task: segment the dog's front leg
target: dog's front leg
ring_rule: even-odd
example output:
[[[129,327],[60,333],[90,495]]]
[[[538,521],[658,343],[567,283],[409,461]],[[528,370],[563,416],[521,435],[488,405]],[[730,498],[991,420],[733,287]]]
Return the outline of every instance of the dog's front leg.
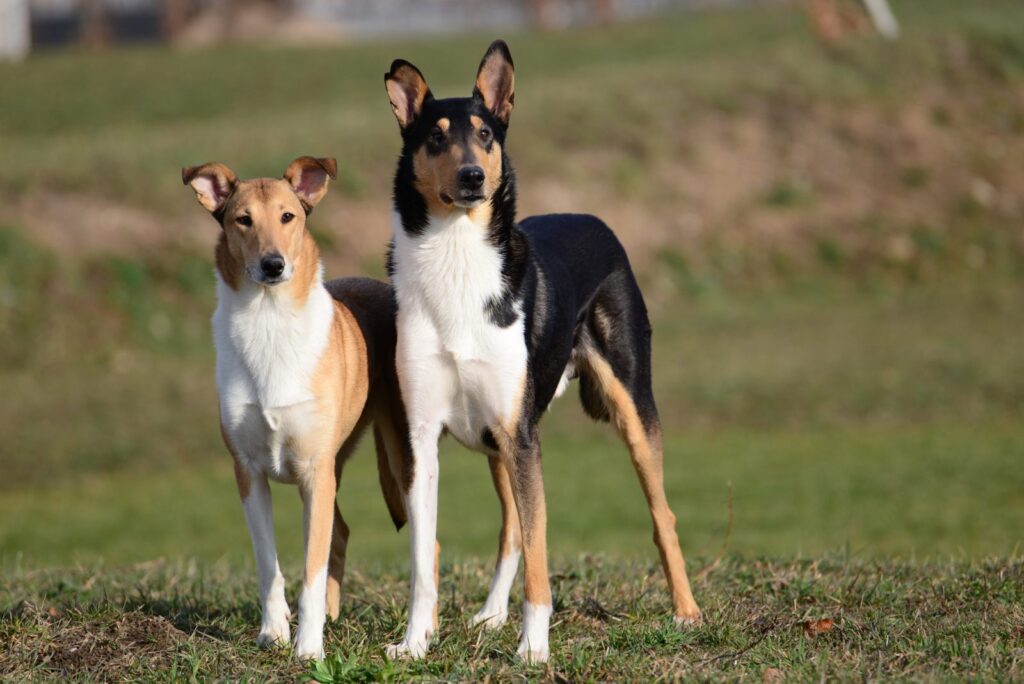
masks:
[[[402,642],[389,646],[387,650],[389,657],[404,656],[419,658],[426,654],[435,625],[435,611],[438,599],[436,581],[436,538],[439,465],[438,460],[438,442],[441,430],[440,422],[413,427],[411,437],[413,452],[413,475],[406,502],[410,532],[411,564],[409,619],[406,633]]]
[[[302,660],[323,658],[323,633],[326,616],[326,595],[328,564],[333,528],[336,492],[336,480],[332,458],[323,458],[316,465],[311,475],[300,480],[299,487],[304,509],[305,566],[303,584],[299,602],[299,617],[296,635],[295,651],[296,657]]]
[[[520,658],[531,663],[545,663],[549,657],[548,635],[552,604],[547,565],[546,530],[546,505],[544,492],[539,436],[535,427],[520,434],[510,435],[497,428],[492,431],[495,435],[501,434],[499,441],[501,459],[507,469],[519,517],[525,567],[523,625],[518,652]]]
[[[262,625],[257,640],[258,646],[287,645],[290,639],[289,612],[284,591],[284,580],[278,564],[273,527],[271,493],[266,475],[253,473],[236,459],[235,466],[236,481],[242,501],[256,560],[259,579],[262,614]]]

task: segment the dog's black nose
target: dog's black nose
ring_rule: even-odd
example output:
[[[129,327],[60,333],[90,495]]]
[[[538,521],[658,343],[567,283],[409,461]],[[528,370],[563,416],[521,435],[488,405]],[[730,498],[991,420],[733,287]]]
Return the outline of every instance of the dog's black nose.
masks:
[[[460,169],[457,177],[460,188],[464,190],[479,190],[483,185],[485,177],[483,169],[478,166],[468,166]]]
[[[285,265],[285,261],[283,257],[277,254],[273,254],[262,258],[260,263],[263,274],[269,278],[278,278],[284,271]]]

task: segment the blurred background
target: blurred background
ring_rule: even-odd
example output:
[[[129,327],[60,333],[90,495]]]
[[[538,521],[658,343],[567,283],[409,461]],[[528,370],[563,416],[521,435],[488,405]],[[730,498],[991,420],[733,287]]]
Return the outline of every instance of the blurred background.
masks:
[[[222,160],[244,177],[281,175],[290,159],[303,154],[338,157],[340,178],[310,221],[331,276],[366,274],[384,278],[383,257],[390,234],[389,185],[400,142],[381,77],[396,56],[418,64],[437,96],[469,95],[480,56],[495,37],[508,39],[515,59],[518,91],[508,147],[519,172],[521,214],[581,210],[605,217],[627,246],[655,322],[655,387],[665,425],[667,483],[686,553],[707,559],[723,545],[740,556],[972,557],[1013,554],[1024,536],[1024,7],[1018,0],[796,0],[777,2],[654,0],[336,0],[0,0],[0,519],[0,567],[134,562],[163,557],[251,564],[248,536],[218,427],[209,318],[215,306],[211,251],[219,229],[180,181],[180,166]],[[587,422],[571,389],[543,422],[552,552],[653,557],[647,513],[625,450],[607,427]],[[440,536],[448,560],[493,554],[500,517],[484,459],[444,442]],[[404,560],[408,541],[390,527],[368,447],[344,473],[339,502],[352,529],[350,568]],[[285,487],[275,489],[282,563],[297,567],[301,545],[298,496]]]

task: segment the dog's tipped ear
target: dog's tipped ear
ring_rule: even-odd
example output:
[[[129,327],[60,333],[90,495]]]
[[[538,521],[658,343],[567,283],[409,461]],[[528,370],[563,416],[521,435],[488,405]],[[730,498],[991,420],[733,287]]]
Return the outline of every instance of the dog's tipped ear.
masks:
[[[428,86],[421,72],[412,64],[404,60],[398,59],[393,62],[389,71],[385,76],[386,89],[392,109],[401,129],[405,129],[414,122],[421,112],[423,104],[432,97]]]
[[[509,48],[503,40],[496,40],[491,44],[480,63],[473,95],[482,99],[485,105],[503,125],[508,125],[514,102],[514,66]]]
[[[182,168],[182,180],[184,185],[190,185],[195,192],[198,202],[214,215],[218,214],[223,208],[224,204],[234,191],[237,183],[237,175],[225,165],[218,162],[211,162],[201,165]]]
[[[329,180],[337,178],[337,164],[335,158],[317,158],[309,156],[303,156],[292,161],[285,172],[283,178],[287,180],[300,200],[307,214],[318,204],[327,192]]]

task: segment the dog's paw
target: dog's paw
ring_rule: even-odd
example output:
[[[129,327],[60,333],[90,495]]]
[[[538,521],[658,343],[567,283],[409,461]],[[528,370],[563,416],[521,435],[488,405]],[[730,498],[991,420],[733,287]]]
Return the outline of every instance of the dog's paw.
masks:
[[[486,630],[495,630],[499,629],[506,624],[508,617],[507,609],[505,610],[494,612],[483,609],[470,618],[469,626],[472,628],[479,626]]]
[[[525,639],[520,642],[517,652],[519,659],[528,664],[539,664],[546,663],[550,657],[549,649],[547,644],[531,647],[530,643]]]
[[[287,613],[274,619],[265,619],[256,640],[257,644],[260,648],[271,648],[277,646],[287,646],[290,641],[290,630]]]
[[[421,639],[411,639],[407,636],[403,641],[397,644],[393,644],[386,647],[386,654],[389,659],[419,659],[424,657],[428,651],[429,643],[429,639],[425,637]]]
[[[699,609],[690,614],[686,615],[678,615],[674,616],[673,621],[677,628],[684,630],[694,629],[700,627],[703,623],[703,618]]]
[[[323,644],[323,636],[322,632],[311,631],[308,635],[301,628],[296,632],[295,647],[295,657],[301,661],[318,660],[323,659],[324,655]]]

